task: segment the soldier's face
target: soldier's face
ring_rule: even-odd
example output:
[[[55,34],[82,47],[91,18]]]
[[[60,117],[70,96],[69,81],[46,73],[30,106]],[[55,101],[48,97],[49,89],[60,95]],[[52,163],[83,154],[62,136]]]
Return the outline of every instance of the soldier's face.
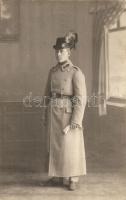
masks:
[[[69,60],[70,53],[70,49],[66,48],[62,49],[60,49],[55,51],[56,58],[58,62],[63,62]]]

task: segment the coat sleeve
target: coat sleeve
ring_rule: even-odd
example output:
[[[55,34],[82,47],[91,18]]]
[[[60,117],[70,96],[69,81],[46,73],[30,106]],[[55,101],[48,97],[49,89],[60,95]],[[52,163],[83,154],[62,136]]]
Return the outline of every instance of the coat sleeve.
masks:
[[[44,93],[44,97],[50,97],[51,95],[51,70],[50,70],[48,75],[45,87]]]
[[[71,121],[72,122],[78,124],[81,128],[82,126],[82,122],[84,114],[84,112],[86,104],[87,98],[85,79],[84,75],[80,69],[79,69],[77,70],[76,70],[73,76],[73,84],[74,96],[72,100],[73,102],[73,109]]]
[[[46,83],[44,92],[43,105],[43,118],[42,116],[43,120],[45,120],[47,119],[47,110],[51,95],[51,70],[50,70],[48,75]]]

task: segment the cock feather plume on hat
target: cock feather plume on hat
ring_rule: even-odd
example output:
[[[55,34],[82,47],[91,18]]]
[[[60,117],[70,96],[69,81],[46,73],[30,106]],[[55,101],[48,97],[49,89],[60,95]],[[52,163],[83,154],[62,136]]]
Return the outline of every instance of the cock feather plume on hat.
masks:
[[[76,48],[76,44],[78,41],[78,34],[71,31],[67,33],[65,37],[65,40],[67,44],[68,44],[71,49],[74,48]]]

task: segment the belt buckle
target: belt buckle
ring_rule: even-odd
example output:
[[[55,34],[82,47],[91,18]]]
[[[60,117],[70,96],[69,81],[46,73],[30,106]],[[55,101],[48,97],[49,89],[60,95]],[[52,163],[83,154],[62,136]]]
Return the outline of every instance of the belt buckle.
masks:
[[[63,108],[64,106],[64,99],[62,98],[60,98],[60,108]]]
[[[56,93],[54,92],[52,92],[52,98],[56,98]]]

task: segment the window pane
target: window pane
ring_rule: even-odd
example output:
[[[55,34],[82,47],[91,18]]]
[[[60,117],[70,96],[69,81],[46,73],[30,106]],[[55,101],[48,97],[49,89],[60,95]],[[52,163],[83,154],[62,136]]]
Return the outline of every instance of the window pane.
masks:
[[[109,33],[109,92],[111,97],[114,97],[126,99],[126,30],[121,31],[113,32]]]
[[[121,15],[120,20],[120,27],[124,27],[125,26],[126,28],[126,12],[125,12]]]

